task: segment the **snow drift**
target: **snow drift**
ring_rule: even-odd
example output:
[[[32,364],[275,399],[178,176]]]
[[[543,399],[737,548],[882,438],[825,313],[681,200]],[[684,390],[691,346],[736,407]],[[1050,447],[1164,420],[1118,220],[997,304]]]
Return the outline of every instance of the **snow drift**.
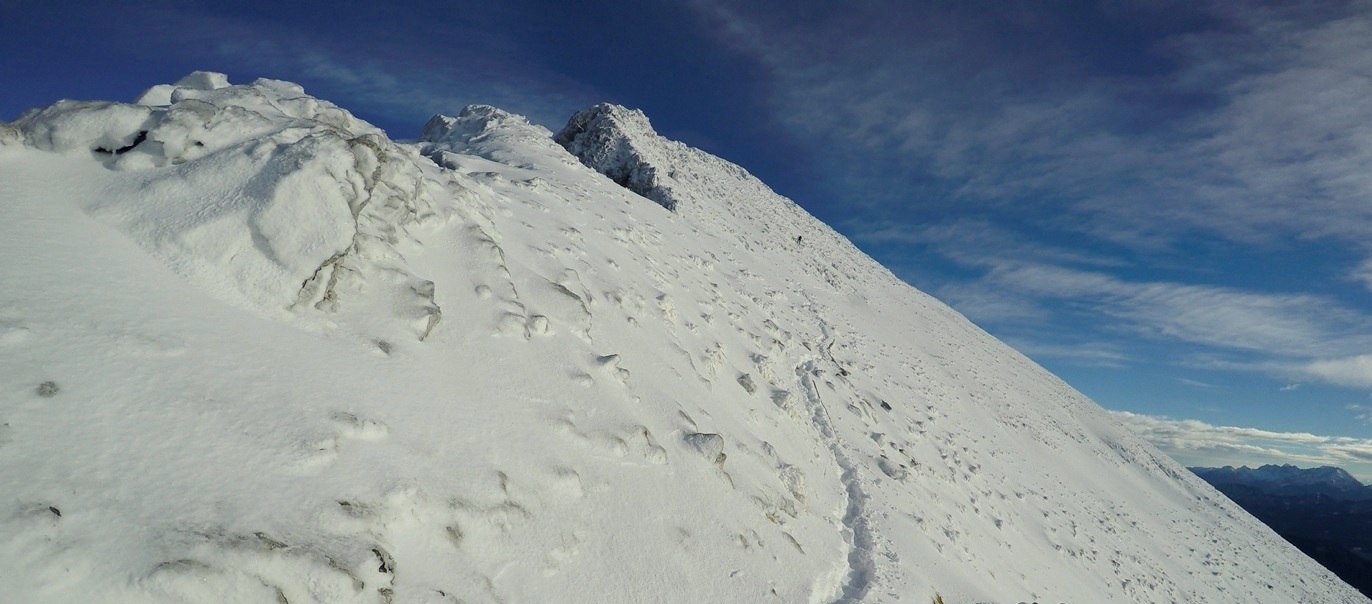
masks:
[[[656,135],[643,114],[606,104],[577,114],[558,135],[494,107],[476,106],[431,120],[415,143],[401,143],[294,84],[269,80],[233,87],[222,74],[199,73],[149,90],[134,104],[62,101],[0,129],[0,534],[0,593],[22,602],[927,602],[937,593],[947,602],[1364,602],[1363,598],[1067,386],[937,301],[903,284],[836,233],[732,164]]]

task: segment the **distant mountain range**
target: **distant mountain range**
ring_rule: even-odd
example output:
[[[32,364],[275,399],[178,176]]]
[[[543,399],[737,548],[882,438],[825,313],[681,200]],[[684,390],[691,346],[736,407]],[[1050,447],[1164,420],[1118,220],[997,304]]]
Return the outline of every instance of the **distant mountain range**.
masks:
[[[1366,595],[1372,598],[1372,487],[1363,484],[1341,468],[1329,467],[1303,469],[1290,465],[1265,465],[1255,469],[1246,467],[1190,468],[1192,472],[1209,483],[1294,545]]]
[[[1372,499],[1372,488],[1363,484],[1343,469],[1335,467],[1325,467],[1302,469],[1292,465],[1274,465],[1268,464],[1255,469],[1244,466],[1236,468],[1229,466],[1218,468],[1190,468],[1193,473],[1223,491],[1225,487],[1253,487],[1266,494],[1298,497],[1303,496],[1324,495],[1334,500],[1360,501]]]

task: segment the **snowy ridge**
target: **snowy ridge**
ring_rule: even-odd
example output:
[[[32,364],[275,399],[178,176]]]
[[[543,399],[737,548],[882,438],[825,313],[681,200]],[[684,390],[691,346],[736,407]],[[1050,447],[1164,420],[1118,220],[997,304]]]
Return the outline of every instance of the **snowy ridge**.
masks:
[[[430,120],[417,144],[397,144],[345,111],[280,81],[231,86],[221,74],[200,73],[146,93],[138,104],[62,102],[0,130],[0,384],[0,533],[1,592],[23,602],[928,602],[937,592],[945,602],[1363,602],[1367,601],[1062,383],[935,300],[904,285],[841,237],[734,165],[656,135],[643,115],[608,105],[579,113],[559,136],[497,108],[478,106]]]
[[[741,167],[655,133],[644,113],[605,103],[576,113],[554,139],[586,165],[687,219],[696,228],[727,237],[725,246],[776,262],[800,263],[829,288],[862,297],[873,287],[893,287],[908,293],[910,288],[844,238],[786,198],[780,196]]]

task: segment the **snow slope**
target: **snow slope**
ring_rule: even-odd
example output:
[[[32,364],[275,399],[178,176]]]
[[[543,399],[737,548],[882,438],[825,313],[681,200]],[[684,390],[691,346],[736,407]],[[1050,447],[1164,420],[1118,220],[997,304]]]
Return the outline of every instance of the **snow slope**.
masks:
[[[580,112],[559,136],[499,109],[477,106],[429,121],[419,142],[402,144],[293,84],[267,80],[232,87],[221,74],[198,73],[148,91],[136,104],[62,102],[0,126],[0,532],[0,600],[19,602],[928,602],[937,592],[945,602],[1365,602],[1363,598],[1194,477],[1119,426],[1093,403],[942,304],[900,282],[832,231],[734,165],[656,135],[642,114],[607,105]]]

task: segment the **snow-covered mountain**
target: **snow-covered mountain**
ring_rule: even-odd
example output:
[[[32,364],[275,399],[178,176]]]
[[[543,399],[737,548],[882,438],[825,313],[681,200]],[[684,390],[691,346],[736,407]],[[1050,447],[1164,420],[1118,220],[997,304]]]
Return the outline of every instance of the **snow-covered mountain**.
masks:
[[[902,283],[823,224],[734,165],[656,135],[643,114],[608,105],[581,112],[557,135],[497,108],[477,106],[431,120],[417,143],[401,143],[293,84],[267,80],[231,87],[223,75],[199,73],[149,91],[136,104],[64,101],[0,126],[0,532],[0,595],[13,602],[927,602],[937,594],[946,602],[1361,602],[1365,599],[1054,377],[937,301]]]

